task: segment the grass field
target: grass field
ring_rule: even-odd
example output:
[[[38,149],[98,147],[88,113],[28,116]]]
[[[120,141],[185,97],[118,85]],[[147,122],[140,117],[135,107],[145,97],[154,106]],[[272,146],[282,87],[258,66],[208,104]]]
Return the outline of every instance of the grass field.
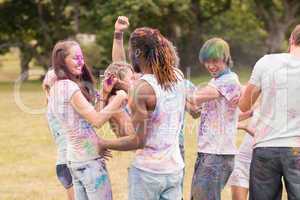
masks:
[[[25,84],[21,85],[19,92],[14,92],[15,85],[13,81],[18,78],[18,62],[14,55],[9,55],[0,58],[1,65],[0,70],[0,171],[0,200],[61,200],[66,199],[63,189],[56,178],[55,169],[56,149],[49,131],[47,125],[44,112],[45,106],[45,99],[42,92],[40,82],[32,80]],[[114,152],[111,160],[107,163],[112,185],[114,200],[127,200],[127,170],[134,155],[133,152]],[[188,200],[196,152],[196,133],[198,121],[192,119],[187,115],[185,131],[186,153],[186,174],[184,186],[184,197]],[[43,72],[40,69],[32,67],[30,78],[35,80],[37,76]],[[113,137],[107,126],[106,126],[97,131],[101,135],[105,134],[105,137]],[[227,186],[222,195],[224,200],[231,199],[230,189]],[[193,82],[198,83],[208,81],[208,76],[202,76],[197,78],[193,78]],[[241,75],[242,83],[248,79],[249,73],[244,71]],[[240,133],[237,139],[238,146],[243,138],[244,133]],[[36,113],[28,113],[33,110]],[[14,94],[20,94],[19,97]]]

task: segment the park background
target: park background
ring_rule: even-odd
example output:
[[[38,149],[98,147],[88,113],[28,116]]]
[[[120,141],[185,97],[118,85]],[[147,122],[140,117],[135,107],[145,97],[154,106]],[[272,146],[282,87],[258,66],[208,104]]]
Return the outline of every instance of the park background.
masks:
[[[128,16],[130,23],[129,29],[125,34],[125,45],[127,49],[129,35],[136,27],[149,26],[158,29],[174,43],[181,59],[180,67],[189,78],[196,84],[205,84],[210,78],[198,61],[198,52],[204,41],[212,37],[221,37],[229,42],[234,63],[234,70],[240,77],[241,83],[246,83],[249,78],[253,66],[258,59],[267,53],[286,52],[288,48],[288,38],[291,31],[296,24],[300,22],[300,0],[294,0],[119,0],[0,0],[0,155],[0,200],[61,200],[66,198],[63,188],[56,179],[55,170],[56,149],[45,119],[46,102],[41,87],[41,81],[50,64],[51,49],[58,40],[69,38],[76,39],[81,43],[87,62],[97,77],[111,61],[111,53],[114,25],[115,21],[119,15]],[[127,200],[127,169],[134,155],[134,152],[114,152],[111,160],[107,163],[112,184],[114,200]],[[185,130],[186,158],[186,172],[184,196],[188,200],[196,152],[196,138],[198,122],[187,115]],[[113,137],[107,125],[97,131],[106,137]],[[224,200],[231,199],[230,190],[227,186],[222,195]],[[236,143],[240,144],[245,133],[239,132]]]

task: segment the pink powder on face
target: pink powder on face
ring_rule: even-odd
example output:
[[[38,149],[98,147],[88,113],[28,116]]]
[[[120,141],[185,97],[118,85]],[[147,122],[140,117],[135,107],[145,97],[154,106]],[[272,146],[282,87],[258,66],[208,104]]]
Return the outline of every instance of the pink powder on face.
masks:
[[[83,66],[84,64],[84,59],[82,51],[80,47],[78,45],[76,48],[76,53],[75,54],[77,62],[77,63],[79,66]]]

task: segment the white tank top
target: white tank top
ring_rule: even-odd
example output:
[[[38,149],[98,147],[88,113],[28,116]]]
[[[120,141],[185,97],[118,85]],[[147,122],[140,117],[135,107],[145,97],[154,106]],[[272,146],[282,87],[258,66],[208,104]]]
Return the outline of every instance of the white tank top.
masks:
[[[139,169],[153,173],[162,174],[169,174],[178,172],[184,168],[184,163],[179,151],[179,135],[183,122],[185,103],[186,95],[185,97],[184,81],[180,80],[173,88],[172,90],[165,90],[161,88],[153,74],[146,74],[141,77],[141,79],[147,82],[154,90],[156,97],[156,106],[147,124],[147,137],[145,147],[136,151],[136,156],[133,162],[133,166]]]

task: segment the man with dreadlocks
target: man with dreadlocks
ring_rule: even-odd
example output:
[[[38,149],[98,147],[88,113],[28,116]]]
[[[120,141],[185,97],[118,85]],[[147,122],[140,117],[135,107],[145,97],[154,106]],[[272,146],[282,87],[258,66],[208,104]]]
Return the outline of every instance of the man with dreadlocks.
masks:
[[[131,34],[130,41],[130,55],[134,69],[143,74],[141,78],[135,82],[129,93],[129,103],[132,113],[132,122],[135,128],[135,134],[113,140],[104,140],[100,141],[105,148],[114,150],[125,151],[137,149],[135,158],[129,171],[129,200],[155,200],[159,199],[174,200],[180,200],[182,196],[181,181],[183,174],[184,163],[178,147],[179,139],[179,133],[182,126],[186,95],[184,91],[185,86],[182,73],[175,67],[175,56],[166,38],[157,30],[149,28],[138,28]]]

